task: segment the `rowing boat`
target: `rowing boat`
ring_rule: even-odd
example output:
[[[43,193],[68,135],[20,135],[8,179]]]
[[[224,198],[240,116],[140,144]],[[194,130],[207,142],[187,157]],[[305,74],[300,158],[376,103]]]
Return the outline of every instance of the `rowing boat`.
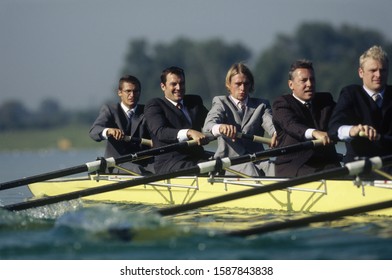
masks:
[[[317,213],[330,212],[349,207],[356,207],[378,202],[392,198],[392,181],[359,181],[346,179],[333,180],[326,180],[316,181],[279,190],[228,201],[214,205],[218,207],[272,210],[294,212]],[[82,200],[99,202],[143,204],[163,207],[188,204],[194,202],[221,196],[230,193],[234,193],[253,188],[262,188],[268,185],[287,180],[283,178],[243,178],[225,177],[183,176],[117,190],[83,197]],[[110,184],[132,180],[139,177],[124,175],[95,174],[82,177],[57,179],[29,184],[28,187],[36,198],[47,196],[54,196]],[[380,210],[367,213],[367,214],[392,216],[392,207]]]

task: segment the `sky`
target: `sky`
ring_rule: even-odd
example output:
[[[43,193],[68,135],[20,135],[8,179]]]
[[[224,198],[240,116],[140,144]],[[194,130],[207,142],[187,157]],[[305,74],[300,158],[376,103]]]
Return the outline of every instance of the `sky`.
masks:
[[[363,28],[373,29],[382,33],[388,40],[392,41],[392,0],[386,0],[241,0],[114,0],[0,0],[0,104],[12,99],[20,101],[29,108],[36,109],[43,99],[50,98],[57,100],[64,108],[81,110],[93,107],[99,107],[113,95],[124,64],[124,60],[130,39],[145,38],[152,44],[159,42],[168,43],[181,36],[196,40],[206,40],[218,37],[229,43],[240,42],[257,54],[271,45],[278,34],[291,34],[302,22],[319,21],[329,23],[337,27],[347,24]],[[158,82],[156,94],[160,93]]]

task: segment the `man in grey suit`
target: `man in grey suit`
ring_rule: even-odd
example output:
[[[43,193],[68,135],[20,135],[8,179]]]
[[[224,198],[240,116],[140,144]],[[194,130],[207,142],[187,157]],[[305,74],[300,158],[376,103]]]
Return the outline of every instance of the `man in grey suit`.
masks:
[[[231,157],[248,154],[264,150],[263,144],[254,142],[252,140],[236,138],[237,132],[256,135],[263,136],[265,132],[272,136],[272,141],[271,146],[276,146],[276,135],[272,120],[271,110],[268,100],[250,97],[249,95],[254,89],[254,79],[253,75],[247,66],[242,63],[236,63],[229,68],[226,77],[225,85],[230,95],[213,97],[212,106],[205,121],[203,129],[206,133],[211,133],[215,136],[222,136],[218,138],[218,147],[214,158]],[[268,160],[253,163],[251,162],[232,166],[231,169],[249,176],[274,176],[273,164]],[[230,175],[230,172],[225,173]]]
[[[147,148],[138,143],[134,143],[131,141],[125,141],[125,136],[129,136],[132,138],[143,138],[150,139],[144,116],[144,105],[138,103],[141,92],[141,83],[135,76],[127,75],[120,78],[118,88],[117,94],[120,98],[120,102],[116,104],[107,104],[103,105],[97,118],[91,128],[89,134],[92,139],[98,142],[106,140],[105,158],[112,157],[117,158],[124,155],[138,152]],[[122,167],[138,174],[147,174],[153,172],[151,158],[133,163],[129,162],[121,164]],[[115,169],[108,172],[123,173],[120,169]]]

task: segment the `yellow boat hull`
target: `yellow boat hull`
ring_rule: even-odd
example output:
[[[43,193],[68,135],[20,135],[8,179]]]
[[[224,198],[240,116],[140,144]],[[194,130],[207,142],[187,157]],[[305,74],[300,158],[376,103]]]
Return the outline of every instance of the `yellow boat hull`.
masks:
[[[234,200],[218,204],[216,206],[228,208],[238,208],[272,210],[313,213],[322,212],[330,212],[369,204],[384,201],[392,198],[392,181],[370,182],[363,182],[359,187],[350,180],[324,180],[305,184],[286,189]],[[260,187],[277,182],[279,179],[255,179],[215,178],[212,185],[207,177],[181,177],[149,184],[137,186],[90,196],[82,197],[83,200],[119,203],[137,203],[162,206],[179,205],[241,191],[249,188]],[[30,184],[29,188],[35,197],[52,196],[104,185],[126,180],[133,180],[130,176],[100,176],[99,180],[92,178],[80,178],[56,180]],[[368,214],[385,215],[392,216],[392,208],[375,211]]]

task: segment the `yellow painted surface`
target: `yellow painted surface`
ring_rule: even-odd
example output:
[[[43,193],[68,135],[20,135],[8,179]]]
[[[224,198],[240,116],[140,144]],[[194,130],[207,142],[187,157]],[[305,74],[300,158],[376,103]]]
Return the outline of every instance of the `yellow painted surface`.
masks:
[[[351,180],[327,180],[322,182],[314,182],[293,187],[289,189],[280,190],[217,204],[218,207],[292,211],[297,212],[330,212],[360,206],[392,199],[392,188],[390,183],[377,187],[369,184],[359,187],[355,186]],[[276,181],[260,179],[249,181],[243,180],[231,183],[215,182],[211,185],[207,178],[181,177],[158,183],[169,183],[169,186],[142,185],[85,197],[82,199],[89,200],[111,202],[151,204],[158,205],[177,205],[237,192],[250,188],[261,187],[268,184],[272,184]],[[75,180],[52,181],[32,184],[28,187],[36,197],[62,194],[116,182],[102,179],[98,181],[87,179]],[[392,208],[371,212],[371,214],[392,216]],[[235,184],[253,184],[245,186]]]

